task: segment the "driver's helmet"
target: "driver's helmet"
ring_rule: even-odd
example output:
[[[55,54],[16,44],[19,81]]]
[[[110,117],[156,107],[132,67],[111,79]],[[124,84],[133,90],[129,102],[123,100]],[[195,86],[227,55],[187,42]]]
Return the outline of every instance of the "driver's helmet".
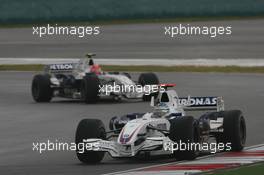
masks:
[[[98,75],[101,74],[101,67],[97,64],[93,64],[95,65],[90,66],[90,72],[94,73]]]
[[[101,68],[98,64],[94,64],[94,63],[93,59],[90,59],[89,62],[89,71],[98,75],[101,74]]]
[[[93,59],[90,59],[89,62],[89,66],[95,65],[94,64],[94,63]]]
[[[161,117],[167,114],[168,112],[169,114],[169,108],[167,104],[163,102],[160,102],[155,108],[153,112],[155,115]]]

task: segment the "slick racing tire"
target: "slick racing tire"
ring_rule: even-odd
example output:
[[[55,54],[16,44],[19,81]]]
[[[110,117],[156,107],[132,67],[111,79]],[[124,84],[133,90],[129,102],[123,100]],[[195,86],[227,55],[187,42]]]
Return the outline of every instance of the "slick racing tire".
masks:
[[[33,78],[31,89],[33,99],[37,102],[48,102],[52,99],[53,93],[53,91],[51,87],[49,86],[51,85],[50,80],[50,76],[47,74],[41,75],[43,74],[37,74],[39,75],[35,75]]]
[[[225,144],[230,143],[231,143],[231,150],[234,151],[240,151],[244,148],[246,140],[246,125],[245,120],[241,111],[239,110],[231,110],[229,111],[223,111],[223,118],[224,116],[223,125],[223,134],[218,135],[216,139],[219,144],[221,142]]]
[[[143,86],[148,85],[157,85],[159,84],[159,80],[156,74],[152,73],[143,73],[141,74],[140,75],[138,81],[139,84]],[[155,93],[154,93],[150,95],[143,95],[143,101],[150,101],[152,96],[153,96],[157,97],[158,93],[159,92]]]
[[[77,146],[79,145],[83,143],[83,139],[95,138],[99,138],[105,140],[106,138],[106,134],[104,125],[101,120],[95,119],[84,119],[80,121],[77,128],[75,138],[76,147],[77,147],[76,152],[78,159],[82,162],[86,164],[94,164],[98,163],[103,159],[105,152],[96,151],[86,150],[81,149]]]
[[[99,78],[94,74],[89,74],[85,76],[84,75],[81,85],[81,96],[82,100],[86,103],[96,103],[98,100],[99,96],[99,83],[100,85]]]
[[[199,143],[199,131],[198,122],[191,116],[182,116],[184,117],[177,118],[170,121],[171,123],[169,137],[175,143],[175,149],[178,149],[173,152],[173,153],[176,159],[181,160],[191,160],[195,159],[198,155],[199,154],[199,150],[194,148],[193,149],[189,149],[187,148],[187,144],[195,143]],[[182,147],[182,150],[179,149],[181,143],[185,144],[186,148]]]

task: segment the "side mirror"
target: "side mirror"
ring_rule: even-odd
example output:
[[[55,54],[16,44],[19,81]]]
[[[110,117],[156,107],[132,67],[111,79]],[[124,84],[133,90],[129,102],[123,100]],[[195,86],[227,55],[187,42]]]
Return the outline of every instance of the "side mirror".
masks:
[[[151,98],[150,106],[153,107],[155,106],[155,97],[153,95]]]

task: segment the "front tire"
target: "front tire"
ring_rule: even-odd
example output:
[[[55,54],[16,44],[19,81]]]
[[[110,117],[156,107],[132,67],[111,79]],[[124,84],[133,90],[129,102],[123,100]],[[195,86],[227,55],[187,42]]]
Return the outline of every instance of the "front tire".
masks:
[[[39,75],[35,75],[33,78],[31,89],[33,99],[37,102],[48,102],[52,99],[53,93],[53,91],[51,87],[49,86],[51,85],[50,80],[50,76],[47,74],[41,75],[43,74],[37,74]]]
[[[159,84],[159,80],[156,74],[152,73],[143,73],[141,74],[140,75],[138,81],[139,84],[143,86],[150,85],[157,85]],[[143,95],[142,99],[144,100],[142,101],[150,101],[152,96],[153,96],[157,97],[158,93],[152,93],[154,94],[147,95]]]
[[[105,140],[106,138],[106,134],[104,125],[101,120],[95,119],[84,119],[80,121],[77,128],[75,138],[75,142],[78,149],[78,144],[83,143],[83,139],[95,138],[99,138]],[[81,150],[77,149],[76,152],[78,159],[82,162],[88,164],[93,164],[101,162],[101,161],[103,158],[105,153],[104,152],[96,151],[92,151],[84,150],[85,151],[82,153],[78,152],[83,150]]]

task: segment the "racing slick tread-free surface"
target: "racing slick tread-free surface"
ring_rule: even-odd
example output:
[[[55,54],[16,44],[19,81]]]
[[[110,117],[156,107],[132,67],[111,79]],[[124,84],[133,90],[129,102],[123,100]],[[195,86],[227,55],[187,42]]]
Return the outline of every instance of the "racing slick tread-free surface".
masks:
[[[75,139],[76,146],[77,144],[83,143],[83,139],[95,138],[106,139],[105,127],[102,121],[97,119],[84,119],[79,122],[76,132]],[[84,151],[83,153],[79,153],[80,150],[82,152],[83,150],[82,150],[77,149],[76,152],[77,156],[80,161],[84,163],[89,164],[99,163],[103,158],[105,153],[104,152],[94,151],[90,151],[84,150]]]
[[[52,98],[53,92],[51,87],[50,86],[50,76],[46,74],[42,75],[43,74],[37,74],[39,75],[35,75],[32,82],[31,90],[33,98],[36,102],[49,102]]]
[[[246,140],[246,125],[245,120],[240,110],[231,110],[229,111],[225,111],[223,112],[224,120],[223,127],[224,131],[222,136],[220,137],[220,141],[221,141],[225,143],[231,142],[232,151],[241,151],[244,147]]]
[[[96,75],[92,74],[90,74],[83,77],[83,79],[81,87],[81,96],[85,103],[96,103],[99,97],[98,95],[99,93],[99,83],[100,85],[99,79]]]
[[[191,116],[185,116],[179,118],[173,119],[169,122],[171,122],[169,138],[176,143],[178,143],[178,149],[180,146],[180,142],[183,143],[185,143],[185,145],[189,143],[197,143],[199,138],[198,133],[197,123],[196,123],[194,118]],[[187,150],[183,151],[177,150],[179,151],[174,151],[175,158],[181,160],[192,160],[196,158],[198,154],[198,152],[193,150]]]

